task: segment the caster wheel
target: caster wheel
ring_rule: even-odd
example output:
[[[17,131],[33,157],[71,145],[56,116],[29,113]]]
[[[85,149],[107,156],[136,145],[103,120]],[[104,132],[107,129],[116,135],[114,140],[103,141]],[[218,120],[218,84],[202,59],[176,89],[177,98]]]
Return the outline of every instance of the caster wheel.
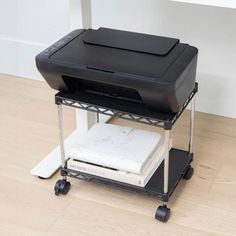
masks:
[[[191,167],[189,167],[189,168],[184,175],[183,178],[187,180],[191,179],[193,175],[194,171],[195,170]]]
[[[155,218],[155,219],[160,221],[163,222],[167,222],[170,216],[170,209],[166,206],[159,206],[156,211]]]
[[[65,180],[58,180],[55,185],[54,189],[55,193],[55,195],[63,194],[65,195],[69,192],[71,184],[69,184],[71,183]]]

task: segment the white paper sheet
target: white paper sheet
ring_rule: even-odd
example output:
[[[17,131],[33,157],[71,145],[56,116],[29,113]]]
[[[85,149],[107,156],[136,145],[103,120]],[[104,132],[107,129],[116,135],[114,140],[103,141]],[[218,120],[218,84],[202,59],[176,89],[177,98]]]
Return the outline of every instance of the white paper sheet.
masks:
[[[140,174],[148,161],[152,156],[153,151],[161,144],[161,136],[159,133],[140,130],[128,127],[119,126],[110,124],[102,124],[98,123],[93,126],[83,138],[79,139],[75,147],[69,151],[69,157],[75,159],[80,160],[91,163],[121,170],[133,173]]]

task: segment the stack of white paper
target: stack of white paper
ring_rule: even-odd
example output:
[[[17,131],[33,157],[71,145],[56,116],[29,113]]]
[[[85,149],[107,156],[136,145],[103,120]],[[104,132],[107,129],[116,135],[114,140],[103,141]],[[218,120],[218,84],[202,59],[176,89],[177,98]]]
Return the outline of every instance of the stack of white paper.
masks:
[[[144,186],[146,184],[165,157],[166,151],[160,134],[158,133],[140,130],[128,127],[119,126],[110,124],[95,124],[88,132],[86,136],[80,139],[75,147],[69,151],[69,158],[67,165],[69,169],[80,171],[106,178],[111,178],[114,180],[140,186]]]

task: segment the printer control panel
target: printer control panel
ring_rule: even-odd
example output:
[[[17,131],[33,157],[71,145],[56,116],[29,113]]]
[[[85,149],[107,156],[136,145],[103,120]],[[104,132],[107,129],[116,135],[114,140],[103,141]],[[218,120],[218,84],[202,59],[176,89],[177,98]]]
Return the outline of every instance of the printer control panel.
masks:
[[[58,41],[56,42],[52,45],[43,51],[42,53],[44,56],[48,56],[51,55],[58,50],[63,46],[70,42],[71,41],[84,31],[85,30],[75,30],[73,31]]]

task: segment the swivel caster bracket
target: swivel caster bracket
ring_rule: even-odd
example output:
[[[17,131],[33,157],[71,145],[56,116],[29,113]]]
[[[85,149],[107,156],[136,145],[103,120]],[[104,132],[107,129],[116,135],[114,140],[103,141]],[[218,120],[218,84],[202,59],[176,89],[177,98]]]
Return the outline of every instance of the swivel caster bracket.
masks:
[[[65,195],[69,192],[71,184],[66,180],[61,180],[61,179],[57,181],[54,188],[55,194],[56,195],[62,194]]]
[[[183,176],[183,179],[188,180],[190,180],[192,177],[194,173],[194,169],[190,166],[189,167]]]
[[[156,211],[155,215],[155,219],[160,221],[163,222],[167,222],[170,216],[170,208],[169,208],[165,205],[161,205],[163,206],[159,206]]]

